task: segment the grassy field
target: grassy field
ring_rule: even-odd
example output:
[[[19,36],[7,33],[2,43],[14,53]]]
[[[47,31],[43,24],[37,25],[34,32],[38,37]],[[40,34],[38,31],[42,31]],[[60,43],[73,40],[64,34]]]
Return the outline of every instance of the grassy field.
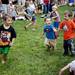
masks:
[[[44,39],[40,38],[41,36],[43,25],[43,19],[38,16],[37,15],[37,20],[39,27],[35,32],[31,30],[31,28],[26,31],[24,30],[24,26],[29,23],[25,22],[27,21],[16,21],[13,26],[14,26],[15,29],[17,33],[17,38],[14,45],[11,49],[8,55],[8,63],[6,65],[2,65],[0,62],[0,75],[58,75],[60,69],[65,65],[74,59],[75,57],[66,56],[65,58],[62,54],[63,54],[63,41],[62,34],[60,33],[57,44],[57,49],[53,52],[49,53],[51,52],[47,52],[45,47],[44,46]],[[60,7],[59,10],[59,11],[62,16],[60,17],[63,18],[63,13],[64,11],[70,9],[68,10],[72,9],[72,7],[70,8],[67,6],[62,6],[64,7]],[[66,75],[68,74],[63,74]]]

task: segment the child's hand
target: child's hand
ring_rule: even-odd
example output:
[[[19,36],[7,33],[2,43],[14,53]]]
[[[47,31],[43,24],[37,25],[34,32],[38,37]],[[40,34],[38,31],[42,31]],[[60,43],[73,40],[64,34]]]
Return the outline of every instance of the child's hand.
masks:
[[[9,46],[13,46],[13,42],[10,42]]]

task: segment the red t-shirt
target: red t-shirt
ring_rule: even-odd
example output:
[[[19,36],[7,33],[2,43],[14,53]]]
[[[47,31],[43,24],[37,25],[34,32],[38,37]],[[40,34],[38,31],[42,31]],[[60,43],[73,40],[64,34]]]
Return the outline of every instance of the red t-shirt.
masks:
[[[49,0],[44,0],[44,3],[47,4],[49,3]]]
[[[67,29],[68,30],[64,31],[64,40],[68,40],[74,38],[75,36],[75,31],[74,33],[75,27],[75,25],[73,21],[71,20],[65,20],[61,22],[59,26],[59,29],[63,29],[63,28],[66,24]]]

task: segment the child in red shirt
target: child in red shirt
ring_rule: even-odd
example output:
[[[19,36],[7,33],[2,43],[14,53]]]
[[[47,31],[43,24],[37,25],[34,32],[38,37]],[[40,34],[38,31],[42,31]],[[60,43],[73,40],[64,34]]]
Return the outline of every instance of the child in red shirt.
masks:
[[[72,50],[74,49],[73,40],[74,36],[75,38],[74,34],[75,24],[74,25],[73,21],[71,21],[69,17],[71,16],[69,12],[65,12],[65,16],[63,21],[60,23],[59,27],[60,31],[61,29],[65,32],[63,32],[64,36],[63,34],[64,40],[64,45],[63,43],[64,49],[64,55],[69,55],[69,50],[72,56],[73,55]]]

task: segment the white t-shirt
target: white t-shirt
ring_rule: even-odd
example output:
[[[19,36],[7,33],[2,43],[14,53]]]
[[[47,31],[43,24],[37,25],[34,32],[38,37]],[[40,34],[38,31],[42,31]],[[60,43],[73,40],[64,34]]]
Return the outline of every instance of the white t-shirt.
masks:
[[[29,9],[31,11],[35,11],[35,9],[36,9],[34,4],[29,4],[29,7],[26,9]]]
[[[68,63],[70,70],[70,72],[74,71],[75,74],[75,60],[73,61],[69,64]]]
[[[44,3],[43,0],[38,0],[39,2],[39,4],[43,4]]]

